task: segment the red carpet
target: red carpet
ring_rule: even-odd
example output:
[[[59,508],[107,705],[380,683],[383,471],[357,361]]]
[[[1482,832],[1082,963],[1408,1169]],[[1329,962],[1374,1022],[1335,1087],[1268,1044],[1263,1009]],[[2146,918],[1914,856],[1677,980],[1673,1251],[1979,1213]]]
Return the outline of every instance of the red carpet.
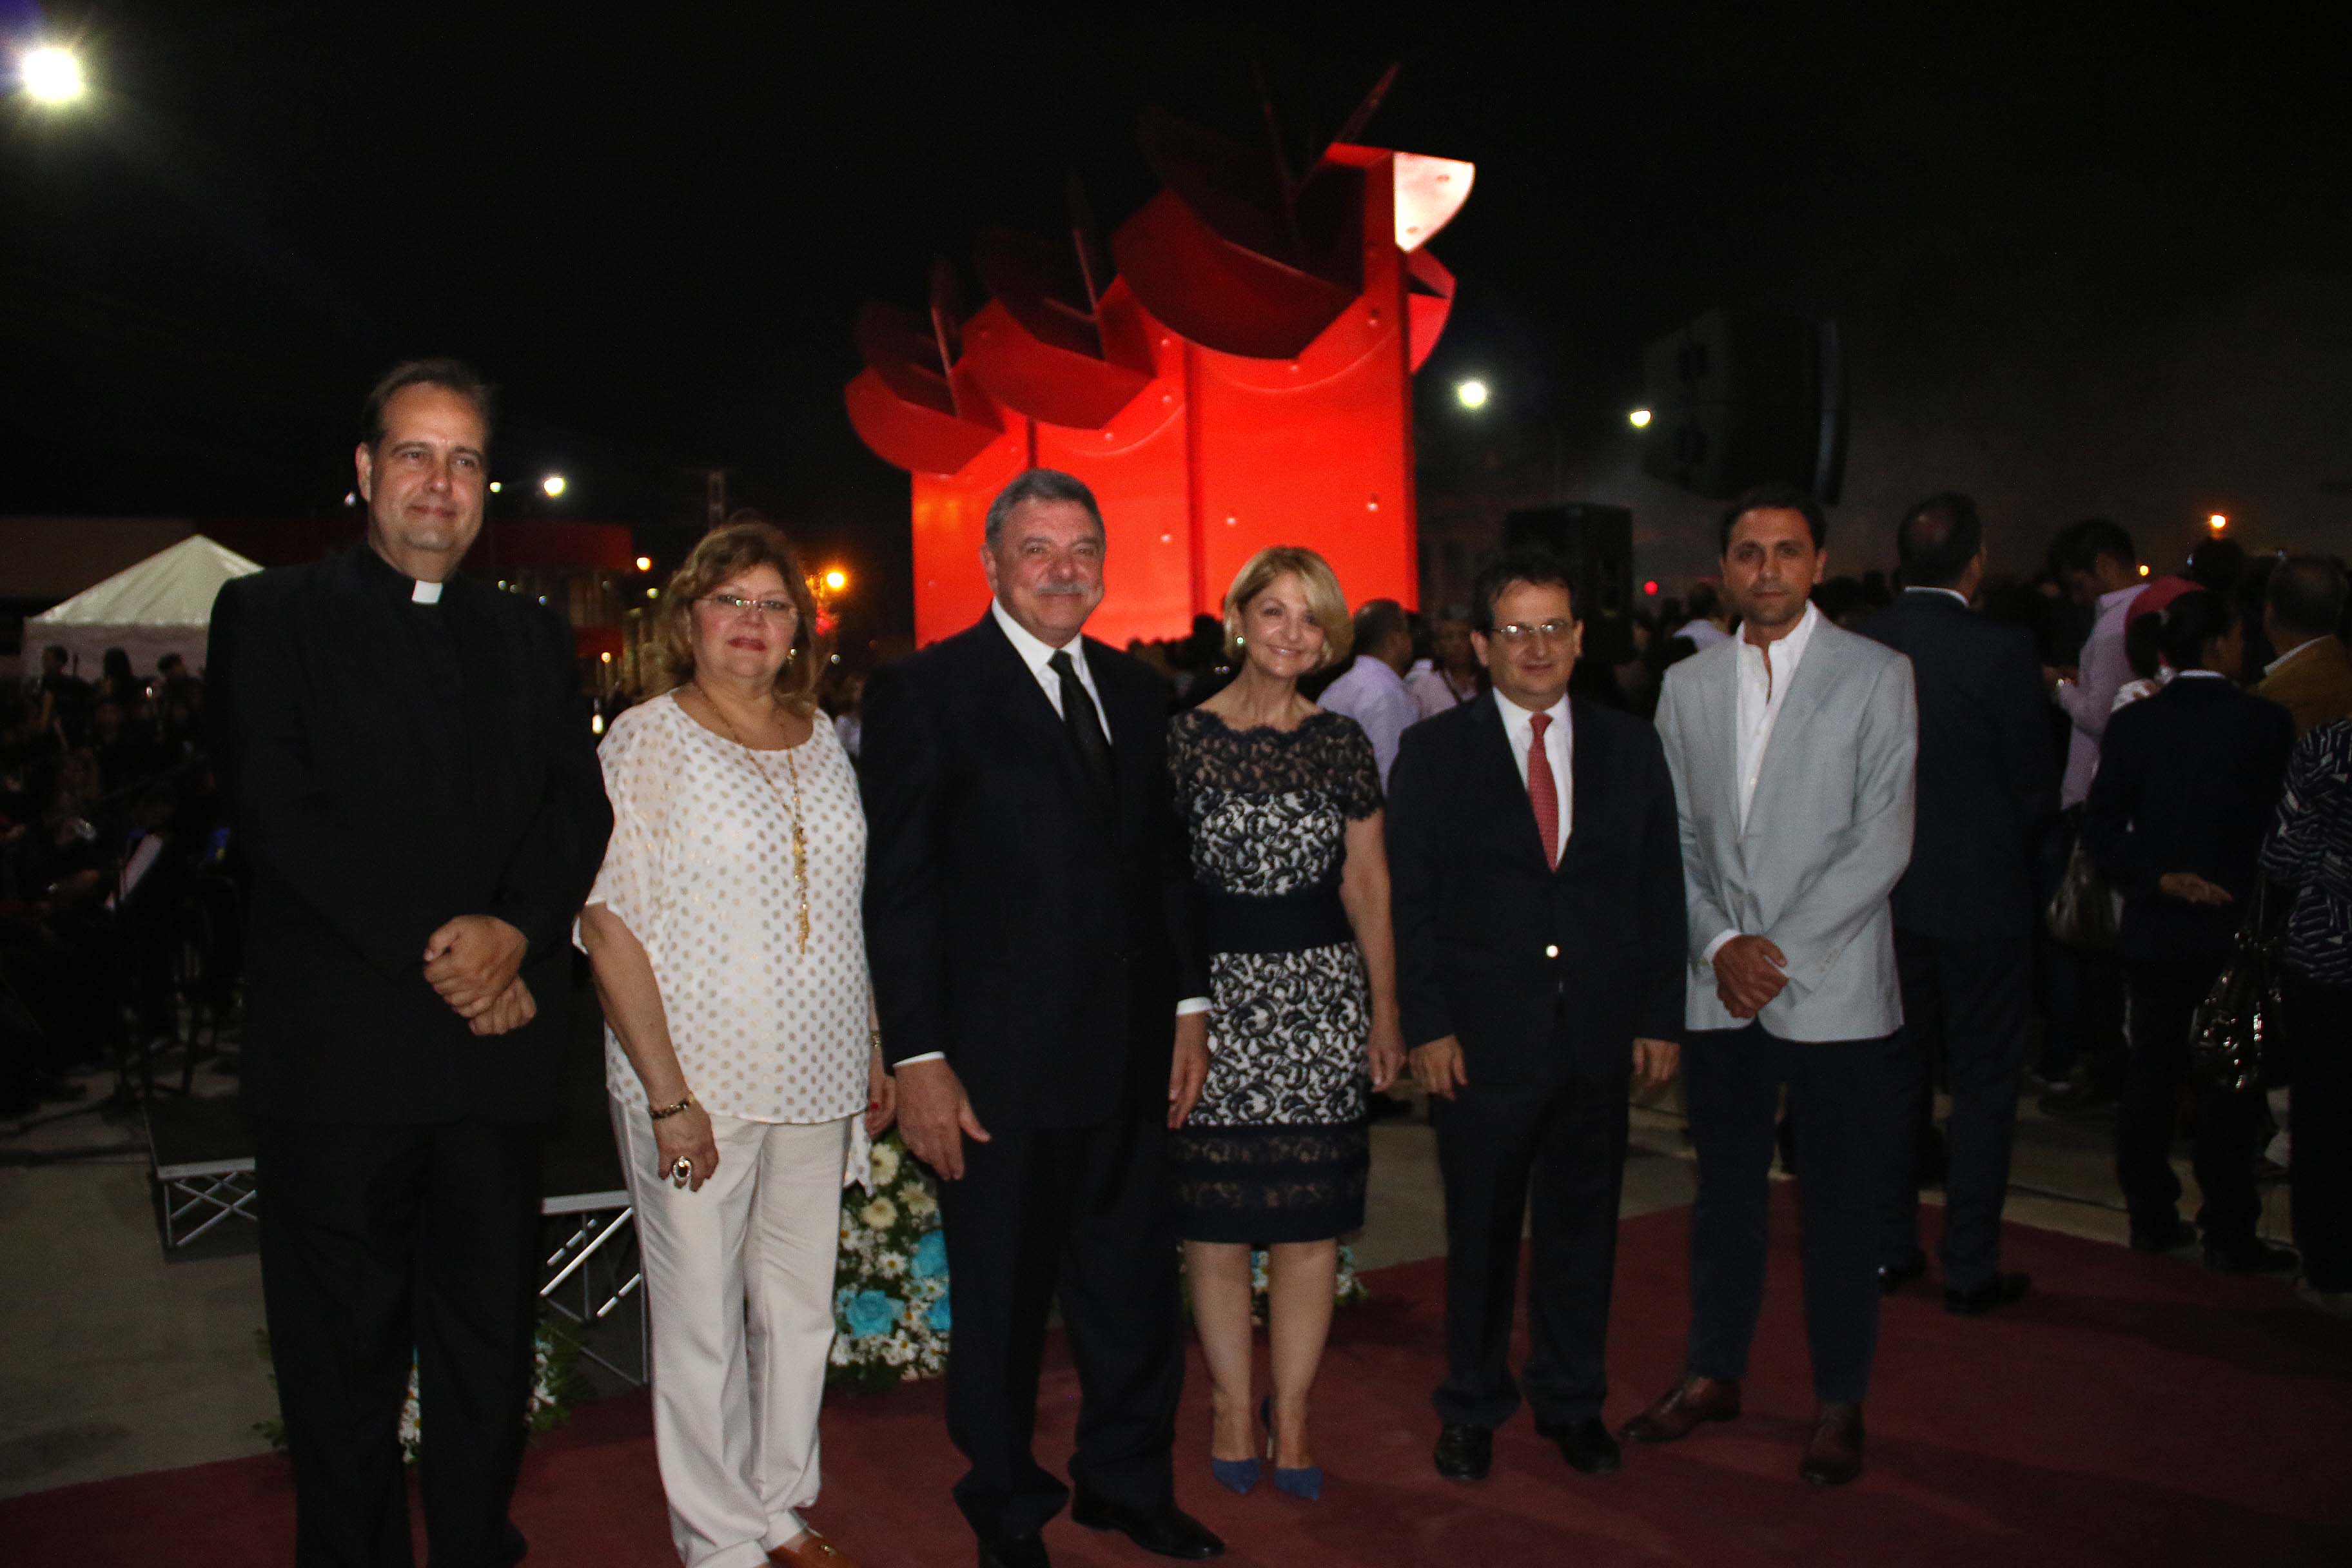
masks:
[[[1439,1265],[1421,1262],[1369,1275],[1374,1301],[1341,1316],[1322,1379],[1316,1428],[1328,1478],[1322,1503],[1223,1493],[1205,1475],[1207,1385],[1195,1355],[1180,1429],[1179,1496],[1231,1544],[1226,1563],[1293,1568],[1427,1563],[1990,1564],[2085,1563],[2275,1565],[2352,1561],[2352,1331],[2295,1303],[2281,1285],[2217,1279],[2189,1265],[2013,1226],[2007,1262],[2035,1275],[2037,1294],[2012,1313],[1970,1322],[1948,1317],[1937,1292],[1916,1287],[1889,1304],[1870,1414],[1869,1473],[1850,1489],[1818,1492],[1793,1474],[1811,1405],[1801,1343],[1791,1209],[1785,1205],[1745,1417],[1664,1449],[1634,1449],[1621,1475],[1595,1481],[1570,1473],[1522,1415],[1497,1437],[1496,1475],[1478,1487],[1441,1482],[1427,1461],[1436,1425],[1427,1399],[1439,1365]],[[0,1558],[14,1565],[174,1563],[175,1568],[260,1568],[291,1562],[291,1493],[282,1461],[267,1456],[101,1482],[0,1502]],[[824,1433],[827,1489],[813,1518],[876,1568],[971,1563],[973,1553],[946,1490],[961,1466],[946,1439],[937,1384],[830,1406]],[[673,1564],[642,1395],[593,1405],[532,1449],[514,1510],[538,1563],[588,1568]],[[1687,1212],[1673,1210],[1625,1226],[1612,1342],[1612,1425],[1664,1387],[1681,1365]],[[1077,1401],[1076,1380],[1058,1345],[1049,1355],[1038,1454],[1051,1467],[1066,1458]],[[1047,1531],[1058,1564],[1139,1564],[1157,1560],[1061,1521]]]

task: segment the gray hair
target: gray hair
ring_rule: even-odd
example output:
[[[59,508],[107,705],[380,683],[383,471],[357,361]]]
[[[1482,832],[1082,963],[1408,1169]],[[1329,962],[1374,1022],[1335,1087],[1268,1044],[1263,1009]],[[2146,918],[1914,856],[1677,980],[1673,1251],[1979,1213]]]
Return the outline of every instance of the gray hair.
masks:
[[[1094,522],[1098,534],[1107,534],[1099,508],[1090,489],[1076,477],[1060,470],[1034,467],[1017,475],[993,498],[985,515],[984,543],[992,553],[1000,545],[1005,522],[1019,506],[1031,501],[1076,503],[1083,507]]]

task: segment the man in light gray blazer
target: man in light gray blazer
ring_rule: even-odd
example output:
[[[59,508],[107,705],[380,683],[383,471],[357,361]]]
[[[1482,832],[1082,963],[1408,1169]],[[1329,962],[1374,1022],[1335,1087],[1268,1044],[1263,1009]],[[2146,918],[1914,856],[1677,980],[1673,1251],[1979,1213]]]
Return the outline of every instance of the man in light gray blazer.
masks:
[[[1861,1471],[1862,1414],[1876,1338],[1887,1141],[1903,1131],[1894,1108],[1901,1006],[1889,896],[1908,863],[1913,836],[1916,719],[1912,668],[1901,654],[1832,625],[1808,600],[1825,566],[1825,518],[1811,496],[1790,487],[1762,486],[1736,500],[1720,525],[1725,588],[1746,620],[1741,632],[1669,671],[1656,721],[1675,786],[1684,863],[1691,963],[1685,1066],[1690,1131],[1701,1174],[1692,1238],[1692,1321],[1685,1377],[1624,1431],[1633,1441],[1674,1441],[1704,1422],[1735,1417],[1765,1280],[1769,1179],[1780,1090],[1786,1085],[1799,1140],[1806,1317],[1820,1415],[1800,1473],[1819,1485],[1849,1481]]]

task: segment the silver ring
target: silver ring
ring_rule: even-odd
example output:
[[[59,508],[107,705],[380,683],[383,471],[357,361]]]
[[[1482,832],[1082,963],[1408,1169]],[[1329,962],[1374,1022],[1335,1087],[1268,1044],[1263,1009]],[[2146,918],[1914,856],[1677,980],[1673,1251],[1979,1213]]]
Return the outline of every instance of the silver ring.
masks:
[[[693,1172],[693,1163],[689,1157],[681,1155],[672,1164],[669,1173],[675,1184],[681,1185],[688,1184],[691,1179]]]

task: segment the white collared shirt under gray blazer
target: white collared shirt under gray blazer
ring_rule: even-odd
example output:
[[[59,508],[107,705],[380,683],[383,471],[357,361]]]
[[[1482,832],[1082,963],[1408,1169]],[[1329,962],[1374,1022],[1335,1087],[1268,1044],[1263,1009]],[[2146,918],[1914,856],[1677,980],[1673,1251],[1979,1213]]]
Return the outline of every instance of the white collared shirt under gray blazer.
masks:
[[[1902,1016],[1889,898],[1909,861],[1914,827],[1917,721],[1913,671],[1904,655],[1824,621],[1815,625],[1773,721],[1743,825],[1738,776],[1738,637],[1727,639],[1669,668],[1655,719],[1677,794],[1692,971],[1685,1021],[1696,1031],[1742,1027],[1718,1000],[1709,948],[1725,932],[1768,937],[1788,960],[1788,984],[1757,1020],[1780,1038],[1802,1041],[1867,1039],[1894,1033]]]

